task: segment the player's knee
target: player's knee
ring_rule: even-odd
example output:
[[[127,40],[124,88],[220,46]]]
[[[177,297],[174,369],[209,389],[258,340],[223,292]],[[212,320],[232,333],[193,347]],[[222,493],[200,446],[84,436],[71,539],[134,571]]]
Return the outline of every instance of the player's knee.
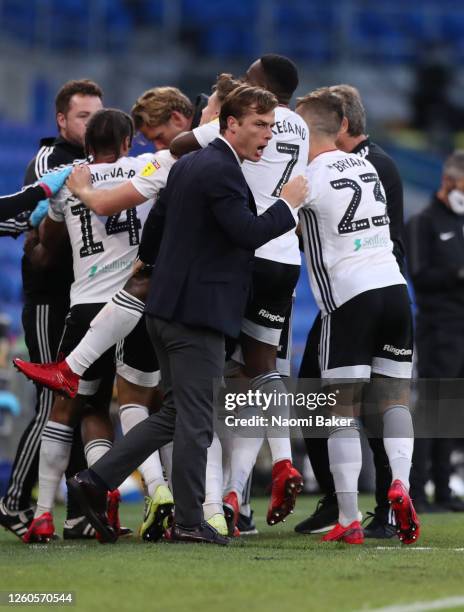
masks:
[[[147,276],[142,273],[138,273],[135,275],[130,277],[124,286],[124,290],[134,297],[144,302],[145,302],[147,297],[150,283],[150,276]]]
[[[329,428],[329,437],[334,438],[359,438],[360,428],[361,430],[361,424],[359,419],[354,417],[349,418],[345,417],[340,417],[332,416],[332,424]]]

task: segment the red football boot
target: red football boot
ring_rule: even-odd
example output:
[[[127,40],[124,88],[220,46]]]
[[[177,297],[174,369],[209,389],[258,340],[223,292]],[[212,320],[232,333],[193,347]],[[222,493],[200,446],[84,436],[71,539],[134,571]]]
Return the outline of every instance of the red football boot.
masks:
[[[27,531],[22,537],[22,540],[26,543],[47,543],[54,538],[55,530],[51,513],[47,512],[36,518],[34,518]]]
[[[411,499],[408,492],[402,482],[397,479],[392,482],[388,492],[388,499],[394,513],[396,524],[398,537],[403,544],[410,544],[414,543],[419,539],[420,533],[420,522],[415,510]]]
[[[303,489],[303,479],[301,474],[294,467],[290,460],[281,460],[274,464],[272,471],[272,479],[271,498],[269,504],[267,515],[267,523],[271,526],[284,520],[294,509],[296,501],[296,497]]]
[[[65,360],[61,361],[42,364],[27,362],[16,357],[13,361],[14,366],[28,378],[56,392],[67,396],[73,399],[77,394],[80,377],[71,370]]]
[[[108,491],[107,496],[107,510],[106,517],[107,515],[108,524],[113,530],[116,535],[116,540],[121,534],[121,528],[119,514],[119,505],[121,496],[118,488],[112,491]],[[98,531],[96,531],[96,539],[101,543],[106,543],[106,540],[103,539]],[[128,535],[125,532],[124,535]]]
[[[108,522],[113,528],[116,534],[120,535],[121,528],[119,514],[119,505],[121,497],[119,489],[116,489],[112,491],[108,491],[107,498],[107,510]]]
[[[351,524],[345,527],[338,522],[331,530],[321,538],[321,541],[326,542],[331,542],[342,541],[349,544],[364,544],[364,533],[361,525],[359,521],[353,521]]]
[[[237,495],[234,491],[230,491],[223,499],[223,505],[224,515],[228,528],[228,533],[229,537],[234,537],[236,533],[238,519],[239,517],[239,504]]]

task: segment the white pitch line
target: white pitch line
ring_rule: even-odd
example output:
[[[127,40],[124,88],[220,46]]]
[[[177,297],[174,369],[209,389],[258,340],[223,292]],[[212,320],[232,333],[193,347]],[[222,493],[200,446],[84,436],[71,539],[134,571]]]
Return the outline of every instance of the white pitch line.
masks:
[[[433,547],[403,546],[376,546],[373,550],[390,551],[424,551],[447,551],[460,552],[464,552],[464,548],[460,547],[461,548],[453,548]]]
[[[377,546],[376,545],[375,550],[393,551],[391,550],[412,550],[421,551],[434,550],[438,550],[438,548],[434,547],[421,547],[413,546],[409,547],[401,546]],[[450,550],[448,549],[443,549],[446,550]]]
[[[369,609],[369,612],[423,612],[431,610],[445,610],[459,607],[464,605],[464,596],[457,596],[422,602],[416,602],[409,604],[394,605],[380,608]]]

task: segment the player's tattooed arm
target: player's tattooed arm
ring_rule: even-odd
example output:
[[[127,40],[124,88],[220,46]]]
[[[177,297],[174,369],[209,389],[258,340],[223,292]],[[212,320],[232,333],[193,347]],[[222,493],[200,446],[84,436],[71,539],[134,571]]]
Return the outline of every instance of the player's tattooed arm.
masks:
[[[146,197],[139,193],[130,180],[112,189],[93,189],[91,181],[91,175],[88,166],[82,165],[75,167],[67,182],[67,186],[74,195],[89,208],[98,215],[103,215],[108,216],[136,206],[146,201]]]

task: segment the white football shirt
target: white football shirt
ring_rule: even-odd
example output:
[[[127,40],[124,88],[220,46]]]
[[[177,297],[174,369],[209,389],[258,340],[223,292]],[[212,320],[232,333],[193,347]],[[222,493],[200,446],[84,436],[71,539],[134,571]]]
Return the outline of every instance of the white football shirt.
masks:
[[[131,274],[132,265],[137,254],[143,225],[153,204],[153,198],[140,205],[111,216],[97,215],[77,199],[65,186],[51,199],[48,214],[52,220],[66,223],[73,251],[74,282],[71,287],[71,306],[86,303],[103,303],[109,301],[117,291],[121,289]],[[89,164],[94,188],[111,189],[144,172],[147,166],[147,161],[129,157],[122,157],[116,163]],[[149,166],[148,171],[151,171],[154,161]]]
[[[369,290],[399,284],[406,284],[392,251],[393,245],[390,236],[385,193],[374,166],[367,160],[356,155],[335,150],[319,154],[309,165],[307,171],[309,190],[306,202],[299,211],[305,254],[312,290],[323,315],[331,312],[355,296]]]
[[[301,174],[305,174],[308,162],[309,142],[309,133],[308,126],[302,118],[287,107],[279,106],[275,109],[275,124],[273,128],[273,137],[264,150],[262,158],[257,162],[245,161],[242,165],[243,173],[255,199],[258,215],[262,214],[279,198],[283,186],[289,179]],[[255,256],[273,261],[289,264],[300,265],[301,259],[297,237],[294,229],[270,241],[255,251]],[[219,120],[217,119],[196,128],[192,131],[201,147],[205,147],[219,135]]]
[[[145,164],[141,171],[136,174],[131,180],[132,183],[139,193],[149,199],[156,198],[160,190],[166,186],[167,179],[170,169],[177,160],[170,154],[169,150],[163,150],[152,154],[152,160],[148,159],[147,153],[139,157],[144,160]]]

